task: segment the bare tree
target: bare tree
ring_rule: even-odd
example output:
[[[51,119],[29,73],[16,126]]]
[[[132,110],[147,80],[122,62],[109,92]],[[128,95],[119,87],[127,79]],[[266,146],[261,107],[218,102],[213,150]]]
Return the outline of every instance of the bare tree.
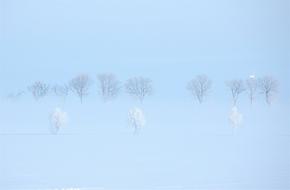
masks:
[[[121,88],[120,81],[114,76],[116,75],[110,74],[101,74],[97,76],[98,81],[99,85],[99,92],[102,97],[104,101],[115,98],[118,94]]]
[[[266,102],[270,105],[272,102],[273,97],[276,92],[277,94],[278,88],[278,81],[272,77],[270,76],[266,76],[264,77],[259,79],[259,87],[261,91],[261,93],[265,95]]]
[[[201,103],[202,103],[205,97],[206,96],[207,96],[212,84],[211,80],[205,75],[198,75],[188,83],[187,88],[194,97],[196,97],[200,104]]]
[[[144,99],[147,96],[151,95],[153,90],[152,85],[152,83],[150,79],[141,77],[135,77],[130,79],[126,82],[125,86],[127,93],[132,96],[138,98],[142,103]]]
[[[245,91],[246,90],[244,86],[244,84],[242,80],[233,80],[228,82],[227,81],[227,85],[230,89],[233,101],[233,104],[236,105],[239,95]]]
[[[66,98],[69,94],[69,90],[70,90],[68,85],[64,84],[65,85],[54,85],[52,88],[53,93],[57,96],[62,97],[65,99],[66,99]]]
[[[71,80],[69,84],[70,88],[80,99],[81,103],[83,102],[83,97],[88,95],[89,91],[90,83],[91,85],[91,80],[89,76],[85,74],[81,74],[72,79]]]
[[[49,91],[49,85],[43,82],[39,81],[36,82],[32,84],[32,85],[28,87],[28,89],[32,94],[35,99],[38,100],[43,97],[47,95]]]
[[[249,95],[249,97],[251,104],[252,104],[255,98],[257,91],[258,87],[258,83],[256,77],[253,75],[251,75],[246,81],[246,85],[247,91]]]

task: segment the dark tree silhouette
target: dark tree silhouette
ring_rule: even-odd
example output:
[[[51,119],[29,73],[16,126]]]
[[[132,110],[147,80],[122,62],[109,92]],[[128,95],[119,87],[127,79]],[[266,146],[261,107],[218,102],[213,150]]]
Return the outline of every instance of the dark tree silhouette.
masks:
[[[144,98],[152,94],[153,89],[152,86],[152,82],[150,79],[142,77],[135,77],[128,80],[127,81],[125,85],[126,91],[129,95],[138,99],[142,102],[143,102]]]
[[[201,103],[203,102],[205,97],[207,96],[212,84],[211,80],[205,75],[198,75],[188,83],[187,88],[194,97],[196,97],[200,104]]]
[[[83,98],[89,94],[89,89],[91,82],[90,78],[89,76],[85,74],[81,74],[72,79],[71,80],[69,84],[70,88],[80,99],[81,103],[83,102]]]

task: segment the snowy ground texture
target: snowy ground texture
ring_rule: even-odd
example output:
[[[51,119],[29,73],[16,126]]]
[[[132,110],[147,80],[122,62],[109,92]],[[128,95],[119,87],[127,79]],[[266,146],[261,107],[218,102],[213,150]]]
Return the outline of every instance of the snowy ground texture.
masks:
[[[69,120],[66,127],[61,129],[57,134],[51,134],[49,117],[58,99],[47,98],[39,103],[27,97],[11,102],[3,99],[2,104],[6,109],[1,109],[1,186],[10,189],[26,188],[31,189],[73,187],[98,187],[98,189],[143,189],[286,189],[290,186],[289,182],[290,172],[290,151],[289,106],[277,103],[270,107],[261,100],[252,105],[247,101],[242,101],[239,110],[243,115],[243,121],[240,127],[232,127],[229,117],[232,110],[231,105],[225,106],[210,100],[201,105],[189,100],[168,103],[160,101],[158,104],[152,100],[139,104],[133,101],[124,101],[118,100],[108,103],[88,98],[82,105],[72,97],[60,106],[68,113]],[[137,134],[128,122],[128,111],[136,105],[143,108],[146,119],[146,124]],[[28,105],[30,111],[26,112]]]

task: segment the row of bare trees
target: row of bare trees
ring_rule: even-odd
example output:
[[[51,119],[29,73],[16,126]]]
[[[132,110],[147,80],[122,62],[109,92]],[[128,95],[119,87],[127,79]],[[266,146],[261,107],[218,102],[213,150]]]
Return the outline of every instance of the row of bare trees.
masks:
[[[254,77],[253,75],[244,81],[245,80],[238,80],[236,79],[226,82],[226,84],[229,89],[231,93],[233,104],[236,105],[239,98],[242,93],[247,92],[251,103],[255,100],[258,94],[264,95],[266,102],[270,105],[275,95],[278,91],[278,81],[270,76],[266,76],[259,78]],[[206,97],[209,93],[212,87],[212,82],[207,75],[199,75],[195,77],[195,78],[188,82],[187,88],[192,95],[197,99],[199,103],[202,103]]]
[[[97,75],[98,92],[104,101],[107,101],[113,99],[118,96],[122,87],[124,87],[127,93],[133,97],[143,102],[144,98],[152,94],[153,89],[151,80],[147,78],[143,77],[137,77],[131,78],[127,80],[124,86],[120,82],[115,75],[108,73],[110,74],[103,74]],[[85,96],[89,95],[90,88],[93,80],[86,74],[81,74],[71,79],[67,84],[51,86],[43,82],[37,81],[28,87],[28,91],[32,94],[35,99],[38,100],[47,95],[51,92],[57,96],[65,98],[71,93],[75,94],[79,98],[82,103]]]
[[[105,102],[113,99],[119,95],[121,89],[124,89],[126,93],[142,102],[146,97],[151,95],[153,90],[152,82],[149,78],[141,77],[134,77],[127,80],[123,86],[114,74],[106,73],[97,75],[96,80],[97,81],[98,93]],[[278,84],[277,80],[270,76],[265,76],[257,79],[255,76],[251,76],[245,80],[234,79],[226,82],[226,85],[230,91],[233,104],[236,105],[241,94],[246,93],[248,96],[251,103],[255,100],[259,93],[265,97],[266,102],[270,105],[278,89]],[[75,94],[80,100],[82,103],[84,98],[89,94],[91,85],[93,84],[92,79],[86,74],[81,74],[71,79],[67,84],[51,86],[43,82],[38,81],[29,86],[28,90],[37,101],[51,92],[57,96],[65,98],[71,93]],[[206,75],[199,75],[188,82],[187,89],[196,100],[201,104],[210,93],[212,88],[212,80]]]

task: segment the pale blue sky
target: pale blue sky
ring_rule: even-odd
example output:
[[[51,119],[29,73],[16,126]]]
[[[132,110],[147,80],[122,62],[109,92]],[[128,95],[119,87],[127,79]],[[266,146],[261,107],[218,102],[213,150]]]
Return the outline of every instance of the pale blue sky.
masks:
[[[215,0],[195,1],[183,0],[179,1],[173,0],[164,1],[160,0],[121,1],[115,0],[106,1],[48,0],[43,1],[29,0],[1,0],[1,45],[3,49],[1,57],[1,83],[7,91],[13,86],[20,88],[27,85],[34,80],[57,81],[66,81],[79,72],[86,72],[92,74],[107,71],[114,72],[124,79],[134,75],[143,75],[152,77],[156,83],[164,84],[174,80],[180,86],[197,73],[205,73],[214,79],[217,84],[224,85],[224,81],[234,77],[244,78],[253,73],[257,75],[273,75],[281,80],[284,89],[288,89],[285,80],[289,80],[289,35],[290,31],[289,0]]]

